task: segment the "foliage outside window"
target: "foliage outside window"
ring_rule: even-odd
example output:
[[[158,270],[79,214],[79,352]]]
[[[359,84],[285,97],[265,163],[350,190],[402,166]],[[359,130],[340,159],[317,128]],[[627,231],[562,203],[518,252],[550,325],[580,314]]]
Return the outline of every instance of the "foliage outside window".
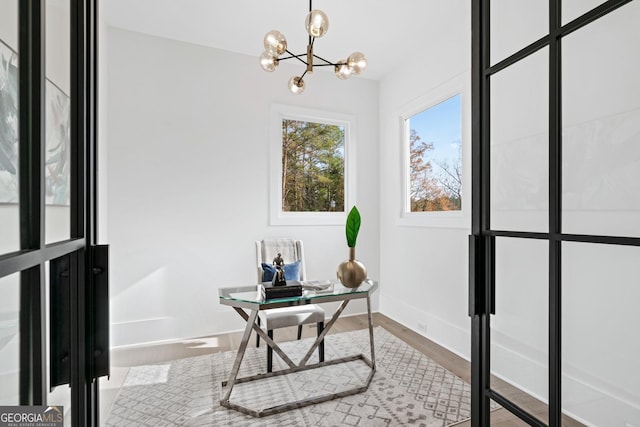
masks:
[[[345,208],[355,203],[355,163],[355,121],[352,116],[297,107],[275,104],[271,109],[270,138],[271,142],[270,167],[270,220],[272,225],[317,225],[344,224],[346,216]]]
[[[319,212],[344,211],[344,126],[306,121],[282,119],[282,210],[286,212]]]
[[[409,212],[460,211],[462,207],[462,136],[461,95],[458,94],[435,105],[405,119],[405,136],[408,140],[408,169],[406,189],[408,193],[406,197],[407,204],[406,208]]]

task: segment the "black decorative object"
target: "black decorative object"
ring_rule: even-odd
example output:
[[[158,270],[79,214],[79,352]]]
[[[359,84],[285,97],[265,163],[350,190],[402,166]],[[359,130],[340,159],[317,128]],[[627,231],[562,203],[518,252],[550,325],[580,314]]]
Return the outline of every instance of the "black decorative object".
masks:
[[[295,297],[302,295],[302,286],[301,282],[297,281],[289,281],[282,285],[275,286],[273,283],[265,282],[261,283],[259,286],[262,297],[264,300],[268,300],[284,298]]]
[[[283,259],[281,253],[277,253],[277,256],[273,260],[273,265],[275,268],[275,272],[272,281],[272,286],[282,286],[286,285],[284,270],[285,264]]]
[[[274,286],[285,286],[286,282],[284,272],[284,268],[282,267],[276,267],[275,273],[273,277],[272,284]]]

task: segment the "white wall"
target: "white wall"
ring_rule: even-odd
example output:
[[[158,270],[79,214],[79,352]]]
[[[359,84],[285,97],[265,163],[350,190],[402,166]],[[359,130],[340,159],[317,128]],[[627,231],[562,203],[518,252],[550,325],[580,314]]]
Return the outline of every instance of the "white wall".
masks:
[[[111,294],[112,346],[200,336],[240,329],[244,322],[231,308],[218,305],[218,287],[255,284],[254,241],[267,237],[295,237],[304,240],[309,278],[333,278],[338,264],[348,256],[343,226],[269,226],[269,114],[272,103],[295,105],[355,115],[357,122],[357,204],[363,219],[358,244],[358,258],[368,267],[370,277],[379,278],[378,107],[378,82],[360,78],[340,82],[331,73],[317,72],[308,78],[305,94],[295,97],[287,91],[287,80],[301,68],[283,63],[276,73],[264,73],[254,57],[108,28],[107,67],[107,165],[101,176],[107,183],[107,235],[104,240],[111,245]],[[364,304],[353,304],[351,312],[364,310]]]
[[[425,40],[437,36],[440,43],[430,44],[429,55],[418,55],[382,80],[380,86],[380,143],[381,199],[380,209],[381,233],[381,259],[383,263],[380,280],[385,284],[380,293],[380,311],[412,329],[424,334],[417,324],[426,325],[426,335],[451,350],[465,357],[469,356],[469,319],[467,315],[467,242],[471,224],[462,224],[462,228],[424,227],[403,226],[398,223],[402,207],[401,188],[401,141],[400,116],[408,106],[450,84],[452,80],[462,79],[470,69],[470,10],[467,4],[456,8],[457,16],[442,16],[451,22],[450,34],[431,35],[425,29]],[[463,139],[463,144],[471,144],[468,140]]]

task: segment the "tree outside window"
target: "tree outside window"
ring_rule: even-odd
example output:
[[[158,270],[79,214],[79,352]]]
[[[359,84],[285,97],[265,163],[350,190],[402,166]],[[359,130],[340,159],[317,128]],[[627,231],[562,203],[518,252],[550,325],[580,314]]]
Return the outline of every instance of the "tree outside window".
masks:
[[[270,225],[344,225],[348,208],[355,204],[356,196],[355,180],[356,163],[356,121],[354,116],[341,113],[277,104],[273,104],[271,108],[270,129],[270,186]]]
[[[330,124],[282,119],[282,210],[286,212],[321,212],[344,211],[345,168],[344,163],[344,127]]]
[[[408,204],[407,209],[411,212],[450,211],[460,211],[462,207],[462,138],[461,95],[459,94],[448,99],[406,119],[406,125],[409,151],[408,156]]]

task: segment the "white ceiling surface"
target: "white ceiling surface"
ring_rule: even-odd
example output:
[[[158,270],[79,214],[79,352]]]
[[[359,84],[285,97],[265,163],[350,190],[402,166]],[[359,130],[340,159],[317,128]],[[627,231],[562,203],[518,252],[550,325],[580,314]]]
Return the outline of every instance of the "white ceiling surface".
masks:
[[[308,0],[102,0],[103,16],[108,25],[129,30],[254,56],[258,57],[264,49],[263,38],[266,32],[276,29],[285,35],[290,50],[295,54],[305,53],[308,38],[304,25],[309,6]],[[315,0],[312,8],[323,10],[329,18],[329,29],[326,35],[315,42],[314,53],[333,63],[344,59],[352,52],[361,51],[368,57],[368,67],[360,77],[378,80],[402,63],[408,63],[416,53],[428,52],[430,43],[441,43],[450,31],[469,25],[466,8],[468,0]]]

